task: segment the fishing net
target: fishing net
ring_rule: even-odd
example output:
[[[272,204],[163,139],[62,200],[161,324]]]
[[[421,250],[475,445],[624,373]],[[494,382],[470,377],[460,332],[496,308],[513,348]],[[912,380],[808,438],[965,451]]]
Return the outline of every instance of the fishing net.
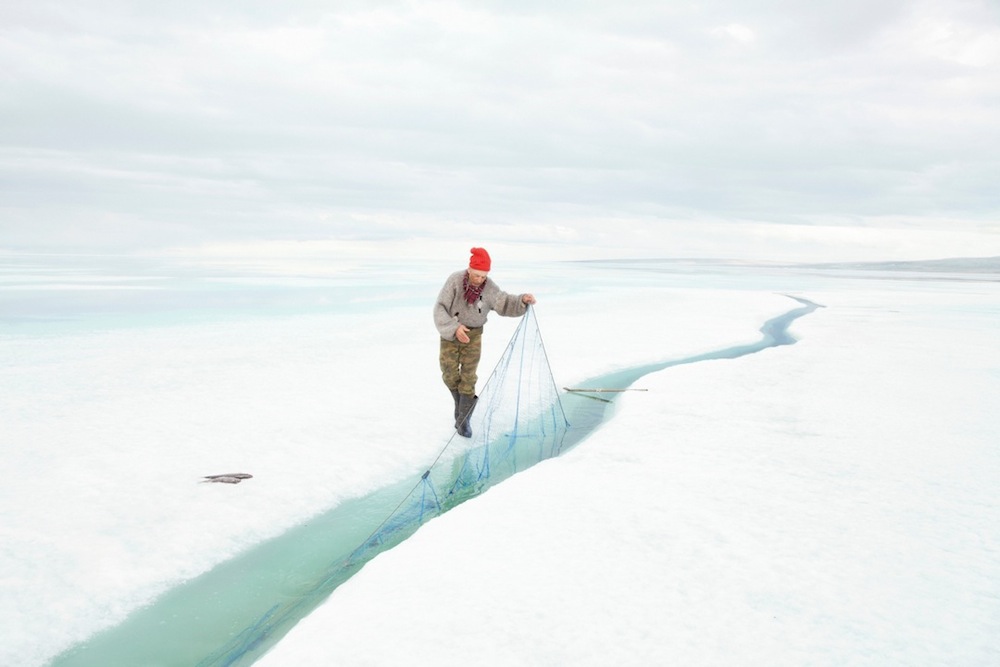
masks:
[[[409,494],[362,546],[351,556],[351,560],[366,560],[371,550],[382,550],[413,532],[425,521],[484,491],[491,486],[541,461],[558,455],[564,446],[569,425],[549,363],[533,308],[528,308],[494,370],[482,388],[469,422],[472,430],[471,439],[454,435]]]

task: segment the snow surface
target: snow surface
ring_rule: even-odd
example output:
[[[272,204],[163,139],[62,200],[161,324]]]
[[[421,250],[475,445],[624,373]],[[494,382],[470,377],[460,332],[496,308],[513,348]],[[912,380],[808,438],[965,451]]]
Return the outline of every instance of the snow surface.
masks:
[[[1000,449],[996,397],[1000,392],[1000,282],[862,279],[801,272],[578,265],[513,266],[492,272],[504,290],[536,293],[536,313],[558,386],[627,366],[686,357],[758,339],[762,322],[798,306],[785,292],[826,306],[792,325],[799,343],[736,359],[677,366],[645,377],[620,398],[614,418],[570,452],[518,475],[424,526],[409,540],[371,562],[257,663],[261,665],[528,665],[769,664],[773,665],[1000,664]],[[450,397],[440,383],[430,305],[449,268],[419,266],[403,282],[395,271],[337,288],[307,312],[215,312],[171,319],[81,317],[58,327],[7,322],[0,337],[0,467],[5,473],[0,490],[0,665],[40,665],[182,581],[330,507],[422,470],[449,438]],[[517,324],[494,314],[487,326],[482,379]],[[259,275],[233,275],[223,281],[241,299],[269,282]],[[238,485],[198,483],[201,475],[248,471],[254,478]],[[6,280],[5,290],[45,290],[38,275]],[[122,286],[158,283],[139,275]]]

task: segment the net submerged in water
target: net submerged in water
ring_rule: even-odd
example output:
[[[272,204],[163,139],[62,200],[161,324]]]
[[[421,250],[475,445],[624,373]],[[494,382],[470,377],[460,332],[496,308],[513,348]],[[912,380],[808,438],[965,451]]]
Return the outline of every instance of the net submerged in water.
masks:
[[[570,426],[549,364],[533,307],[528,308],[494,370],[483,387],[470,419],[472,437],[467,439],[454,435],[409,494],[371,537],[352,555],[352,559],[367,560],[370,549],[384,550],[394,540],[394,534],[402,530],[411,533],[425,521],[484,491],[491,486],[543,460],[560,455]]]

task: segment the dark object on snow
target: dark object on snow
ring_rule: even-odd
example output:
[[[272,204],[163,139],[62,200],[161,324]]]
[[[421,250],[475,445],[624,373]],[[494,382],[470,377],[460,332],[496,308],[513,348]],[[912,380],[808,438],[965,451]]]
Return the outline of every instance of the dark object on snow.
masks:
[[[233,484],[239,483],[243,480],[252,478],[253,475],[246,473],[233,473],[229,474],[213,475],[206,476],[203,478],[205,482],[215,482]]]

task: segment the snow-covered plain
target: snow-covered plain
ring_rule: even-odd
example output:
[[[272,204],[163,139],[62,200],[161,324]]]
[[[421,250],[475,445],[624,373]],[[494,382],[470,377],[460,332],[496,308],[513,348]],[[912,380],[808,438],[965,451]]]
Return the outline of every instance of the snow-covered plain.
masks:
[[[676,264],[517,264],[494,256],[494,278],[508,291],[532,291],[553,374],[560,387],[619,368],[686,357],[757,340],[762,322],[799,306],[788,294],[824,305],[791,326],[799,342],[741,358],[680,365],[647,376],[619,398],[613,419],[562,457],[541,463],[423,526],[414,537],[369,563],[257,663],[269,667],[310,664],[687,665],[993,665],[1000,659],[1000,414],[995,408],[1000,389],[1000,282],[989,278]],[[0,483],[0,665],[41,665],[174,586],[348,498],[422,471],[449,439],[450,398],[439,381],[430,305],[451,265],[401,261],[278,275],[245,268],[207,271],[115,265],[58,273],[52,260],[7,263],[2,280]],[[487,327],[482,379],[499,356],[517,322],[493,315]],[[242,471],[255,476],[240,485],[199,483],[202,475]]]

